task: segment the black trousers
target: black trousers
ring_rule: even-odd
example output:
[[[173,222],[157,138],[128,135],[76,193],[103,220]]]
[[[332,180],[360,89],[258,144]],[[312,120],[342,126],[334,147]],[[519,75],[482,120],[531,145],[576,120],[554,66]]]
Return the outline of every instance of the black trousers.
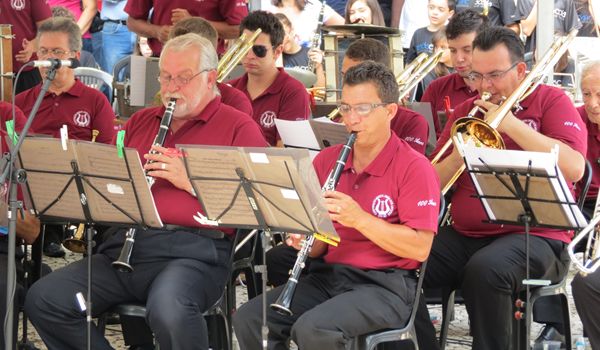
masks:
[[[413,302],[416,285],[416,279],[410,271],[401,270],[379,271],[375,270],[365,271],[342,265],[332,265],[313,260],[310,273],[299,280],[291,307],[294,316],[284,316],[268,308],[267,317],[269,332],[268,349],[288,349],[288,339],[293,339],[301,350],[328,349],[347,349],[351,346],[353,337],[384,328],[398,328],[404,326],[409,317]],[[242,306],[234,315],[233,320],[234,329],[241,349],[261,349],[262,299],[258,296]],[[283,287],[279,287],[267,292],[267,301],[269,305],[276,300]]]
[[[92,256],[92,315],[98,316],[116,304],[128,302],[141,302],[146,304],[147,312],[146,320],[153,331],[161,349],[208,349],[207,327],[202,313],[212,306],[221,295],[229,275],[231,243],[228,239],[214,240],[191,232],[177,231],[138,230],[131,260],[134,270],[131,274],[119,272],[110,265],[118,256],[124,239],[124,230],[120,230],[99,247],[99,253]],[[80,310],[75,298],[76,293],[80,292],[86,295],[87,281],[86,259],[71,264],[41,279],[28,291],[26,302],[26,311],[48,349],[84,349],[86,345],[86,326],[85,313]],[[96,328],[92,327],[92,349],[113,349]]]
[[[462,293],[469,316],[473,342],[473,349],[502,350],[510,349],[512,340],[512,319],[514,311],[514,297],[525,288],[521,281],[526,278],[525,234],[512,234],[498,237],[482,238],[471,238],[460,235],[450,225],[441,228],[433,243],[424,284],[425,288],[449,287],[462,289]],[[568,261],[562,242],[534,236],[530,236],[530,278],[548,279],[556,283],[567,273]],[[419,303],[419,308],[415,322],[420,349],[436,349],[440,347],[435,338],[435,331],[429,317],[425,302]]]
[[[598,305],[600,305],[600,271],[597,271],[584,277],[579,274],[574,278],[571,285],[574,302],[592,347],[592,349],[600,349],[600,314],[598,311]]]
[[[276,287],[285,284],[289,277],[289,273],[296,261],[298,252],[295,248],[288,246],[284,243],[271,248],[266,254],[266,263],[267,267],[268,283]],[[310,262],[315,259],[308,258],[305,263],[305,267],[302,271],[302,275],[306,275],[310,268]]]

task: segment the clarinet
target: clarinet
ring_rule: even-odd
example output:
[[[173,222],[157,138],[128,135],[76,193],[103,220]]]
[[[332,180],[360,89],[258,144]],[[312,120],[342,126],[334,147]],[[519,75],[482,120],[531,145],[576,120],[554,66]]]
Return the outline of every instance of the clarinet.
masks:
[[[282,315],[292,316],[293,314],[290,307],[300,275],[305,265],[306,260],[315,241],[315,235],[310,234],[306,237],[302,244],[302,248],[298,253],[296,261],[290,273],[290,276],[277,300],[269,306]],[[332,171],[329,174],[322,188],[322,192],[335,190],[338,181],[344,168],[351,149],[356,139],[356,133],[352,132],[342,149]]]
[[[132,272],[133,268],[130,263],[130,259],[135,241],[136,232],[136,228],[130,228],[126,233],[124,244],[117,260],[112,262],[112,266],[121,272]],[[163,146],[169,129],[174,111],[176,107],[176,98],[171,98],[168,103],[165,111],[163,115],[159,129],[152,146],[158,145],[159,146]],[[151,188],[155,181],[154,177],[148,175],[148,170],[145,171],[146,180]],[[148,152],[151,154],[158,154],[156,150],[152,149]],[[147,159],[146,164],[150,164],[154,162]]]
[[[311,49],[320,49],[322,36],[322,29],[324,18],[324,12],[326,4],[326,0],[323,0],[321,8],[319,14],[317,27],[314,35],[311,42]],[[309,72],[314,72],[316,69],[316,63],[309,59],[308,68]]]

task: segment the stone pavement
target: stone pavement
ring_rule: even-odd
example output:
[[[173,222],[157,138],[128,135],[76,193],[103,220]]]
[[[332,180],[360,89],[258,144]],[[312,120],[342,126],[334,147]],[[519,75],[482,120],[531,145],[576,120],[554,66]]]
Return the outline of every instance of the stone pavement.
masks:
[[[470,348],[471,340],[469,333],[468,317],[465,308],[461,305],[457,305],[455,309],[455,319],[450,323],[448,342],[446,349],[454,350]],[[107,326],[107,336],[115,349],[127,349],[123,342],[119,325]],[[54,269],[59,268],[70,262],[81,259],[81,255],[72,253],[68,251],[65,258],[50,258],[44,257],[44,262],[48,264]],[[571,297],[569,298],[570,306],[570,315],[572,332],[574,341],[582,334],[582,326]],[[441,305],[430,306],[430,314],[436,325],[436,329],[439,331],[442,316]],[[28,338],[34,345],[40,349],[46,349],[34,329],[30,324],[28,328]],[[248,300],[245,288],[238,286],[236,290],[238,305]],[[540,330],[540,325],[534,324],[532,328],[532,338],[535,338]],[[19,324],[19,334],[22,334],[22,326]],[[238,349],[237,343],[235,343],[233,348]],[[570,276],[572,277],[574,272],[572,270]],[[591,349],[588,343],[588,349]]]

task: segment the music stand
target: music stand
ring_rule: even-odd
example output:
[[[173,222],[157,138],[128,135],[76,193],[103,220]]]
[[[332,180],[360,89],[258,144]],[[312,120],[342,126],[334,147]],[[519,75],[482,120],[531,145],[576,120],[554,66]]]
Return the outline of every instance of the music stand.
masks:
[[[489,223],[524,226],[526,238],[526,279],[522,281],[526,288],[526,296],[525,303],[529,303],[531,285],[538,286],[550,285],[550,280],[530,279],[529,244],[531,227],[540,227],[570,229],[585,227],[587,222],[577,205],[557,164],[557,149],[549,153],[504,150],[476,147],[469,145],[459,145],[465,161],[467,171],[473,183],[488,218]],[[530,322],[526,322],[525,344],[529,344]],[[521,316],[516,319],[523,319],[522,311],[515,314]],[[532,315],[523,315],[529,320]]]
[[[28,208],[32,209],[42,221],[59,223],[66,221],[86,223],[87,258],[87,301],[80,292],[76,294],[81,310],[86,312],[87,330],[87,349],[91,347],[92,304],[91,299],[91,260],[94,230],[93,225],[99,223],[109,225],[135,225],[142,228],[163,226],[161,222],[136,149],[118,149],[114,146],[83,141],[63,140],[51,138],[28,138],[23,142],[17,158],[17,167],[27,173],[27,182],[25,186],[25,197],[29,202]]]
[[[270,148],[242,148],[218,146],[178,146],[182,152],[187,172],[204,214],[198,213],[196,220],[202,224],[215,226],[256,229],[262,230],[263,265],[256,268],[261,273],[263,290],[262,297],[263,306],[262,345],[266,350],[268,339],[268,329],[266,319],[266,263],[265,254],[267,246],[267,240],[272,230],[308,234],[314,234],[316,238],[335,245],[339,240],[324,204],[317,177],[306,150]]]

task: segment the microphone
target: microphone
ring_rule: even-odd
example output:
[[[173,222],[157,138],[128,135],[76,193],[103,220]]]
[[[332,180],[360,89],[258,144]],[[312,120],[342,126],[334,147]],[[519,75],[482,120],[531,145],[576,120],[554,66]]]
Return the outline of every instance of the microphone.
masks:
[[[80,62],[75,58],[71,58],[66,60],[53,59],[43,60],[36,60],[32,61],[34,67],[47,67],[53,69],[57,69],[63,67],[68,67],[72,69],[76,68],[80,66]]]

